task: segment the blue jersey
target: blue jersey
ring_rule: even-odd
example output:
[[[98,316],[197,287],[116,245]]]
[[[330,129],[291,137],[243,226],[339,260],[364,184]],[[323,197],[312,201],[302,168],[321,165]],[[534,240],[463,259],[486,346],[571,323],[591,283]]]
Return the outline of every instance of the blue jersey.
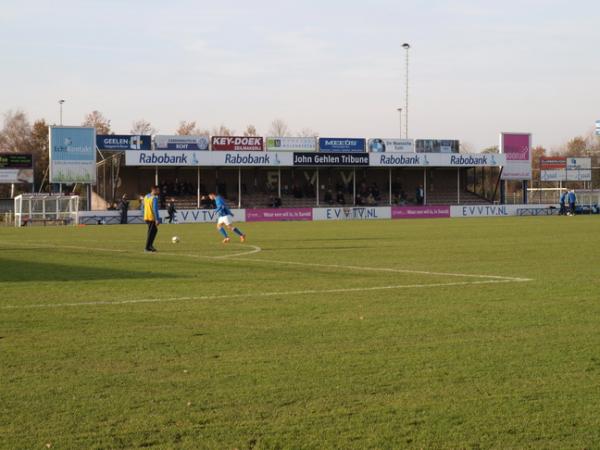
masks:
[[[573,204],[576,203],[576,196],[574,192],[569,192],[568,197],[568,199],[569,203]]]
[[[566,200],[568,194],[565,192],[561,194],[560,199],[560,203],[563,204],[567,201]]]
[[[228,207],[224,199],[220,196],[216,196],[215,201],[215,213],[220,217],[228,216],[233,216],[233,214],[229,208]]]

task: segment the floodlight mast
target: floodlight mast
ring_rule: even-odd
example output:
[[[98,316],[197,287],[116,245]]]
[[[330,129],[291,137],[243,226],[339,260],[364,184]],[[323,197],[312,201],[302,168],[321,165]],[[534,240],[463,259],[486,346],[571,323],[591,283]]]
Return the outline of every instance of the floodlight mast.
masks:
[[[408,123],[409,101],[409,51],[411,47],[409,43],[405,43],[401,45],[405,52],[405,61],[406,59],[405,66],[405,109],[404,107],[405,115],[404,123],[405,129],[405,138],[408,138]]]

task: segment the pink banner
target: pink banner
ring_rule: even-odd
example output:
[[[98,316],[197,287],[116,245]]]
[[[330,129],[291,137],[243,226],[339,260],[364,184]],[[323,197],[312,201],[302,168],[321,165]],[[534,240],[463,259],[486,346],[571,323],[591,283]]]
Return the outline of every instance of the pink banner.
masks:
[[[246,222],[252,222],[279,221],[311,221],[313,217],[312,208],[275,208],[271,209],[246,209]]]
[[[508,161],[529,161],[530,145],[530,134],[504,133],[502,142],[503,146],[502,150],[505,154]]]
[[[403,219],[426,218],[450,218],[450,206],[401,206],[399,207],[392,207],[392,219]]]

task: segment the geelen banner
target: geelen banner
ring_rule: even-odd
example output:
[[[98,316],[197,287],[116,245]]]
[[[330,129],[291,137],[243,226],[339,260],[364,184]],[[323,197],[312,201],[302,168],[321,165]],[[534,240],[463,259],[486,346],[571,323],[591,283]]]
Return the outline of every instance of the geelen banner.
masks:
[[[96,135],[96,145],[99,150],[151,150],[151,135]]]
[[[249,222],[283,221],[313,221],[313,208],[278,208],[276,209],[246,209],[246,221]]]
[[[503,169],[501,179],[504,180],[530,180],[532,177],[531,152],[531,133],[506,133],[504,132],[500,134],[500,153],[506,156],[506,163]]]
[[[391,215],[392,219],[406,219],[429,218],[450,218],[450,206],[397,206],[391,208]]]
[[[266,151],[280,151],[313,152],[317,150],[317,139],[314,137],[266,137]]]
[[[154,150],[188,150],[207,151],[209,148],[209,141],[208,137],[204,136],[178,135],[157,135],[154,139]]]
[[[415,151],[414,140],[410,139],[395,139],[391,138],[387,139],[377,138],[373,138],[368,141],[368,146],[369,152],[376,153],[388,152],[409,153],[414,153]]]
[[[2,153],[0,156],[0,184],[6,183],[7,184],[33,183],[34,179],[33,162],[33,156],[30,154]]]
[[[237,136],[213,136],[211,140],[211,146],[213,151],[263,151],[264,149],[263,137],[251,136],[247,137]]]
[[[366,140],[363,138],[319,138],[319,151],[322,152],[358,153],[362,153],[366,151]]]
[[[49,131],[50,183],[85,183],[96,184],[96,132],[94,127],[72,127],[50,126]]]

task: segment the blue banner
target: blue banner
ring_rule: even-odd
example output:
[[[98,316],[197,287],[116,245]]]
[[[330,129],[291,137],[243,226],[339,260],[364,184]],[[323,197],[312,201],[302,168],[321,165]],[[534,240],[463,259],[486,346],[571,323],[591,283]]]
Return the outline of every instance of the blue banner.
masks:
[[[96,145],[99,150],[151,150],[151,135],[96,135]]]
[[[366,140],[363,138],[319,138],[319,152],[330,152],[353,153],[361,153],[366,152]]]

